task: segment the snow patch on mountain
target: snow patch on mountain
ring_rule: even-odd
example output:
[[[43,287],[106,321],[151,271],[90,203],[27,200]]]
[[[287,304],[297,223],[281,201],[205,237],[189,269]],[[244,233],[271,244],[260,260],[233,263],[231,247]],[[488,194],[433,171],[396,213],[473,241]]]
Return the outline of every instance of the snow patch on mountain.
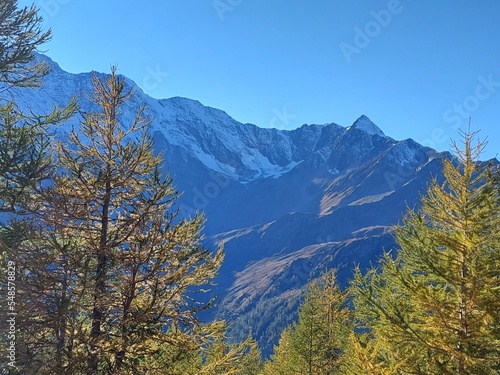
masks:
[[[329,168],[327,169],[330,174],[333,175],[338,175],[340,173],[338,169],[336,168]]]
[[[287,172],[298,163],[292,159],[292,147],[291,140],[284,134],[274,129],[262,129],[250,124],[242,124],[233,119],[223,111],[202,105],[197,101],[178,97],[159,101],[164,109],[160,114],[159,121],[155,123],[155,130],[161,131],[169,143],[191,151],[207,167],[215,171],[220,172],[237,181],[246,182],[256,179],[280,175]]]
[[[385,135],[381,129],[370,120],[367,116],[363,115],[357,119],[350,128],[355,128],[363,131],[371,135],[377,135],[383,137],[385,137]]]
[[[227,176],[235,181],[243,183],[258,179],[272,177],[277,178],[293,169],[304,161],[308,160],[308,165],[318,166],[328,161],[342,134],[348,134],[349,129],[358,129],[371,136],[385,137],[384,133],[366,116],[362,115],[347,129],[335,124],[315,125],[306,125],[294,130],[284,130],[261,128],[255,125],[240,123],[221,110],[206,106],[195,100],[179,97],[159,100],[146,95],[134,82],[125,77],[127,88],[132,89],[136,95],[122,107],[120,118],[123,126],[127,129],[135,117],[138,108],[143,104],[147,105],[146,113],[152,120],[149,134],[161,134],[164,140],[162,147],[172,150],[179,148],[209,169]],[[71,74],[64,71],[47,56],[37,54],[37,60],[41,60],[51,67],[51,72],[44,80],[44,86],[39,89],[17,89],[10,91],[17,95],[18,102],[22,108],[30,109],[37,113],[49,113],[54,105],[64,107],[75,94],[83,112],[99,110],[87,97],[92,90],[92,73]],[[65,126],[54,129],[60,138],[73,127],[77,130],[80,116],[76,116]],[[351,151],[351,157],[355,158],[364,152],[366,145],[359,144],[358,139],[354,138],[348,147]],[[402,150],[393,157],[400,160],[410,157],[411,150]],[[329,164],[329,172],[333,175],[339,174],[338,160]],[[101,79],[106,79],[109,75],[102,73],[94,73]]]
[[[407,140],[405,141],[397,142],[390,148],[389,153],[389,158],[394,162],[402,166],[409,164],[414,164],[418,159],[418,149],[422,146],[420,146],[411,140]]]
[[[212,170],[232,177],[236,179],[237,174],[235,168],[230,166],[226,164],[220,163],[213,155],[205,153],[197,144],[191,144],[191,150],[201,163],[202,163],[207,167]]]

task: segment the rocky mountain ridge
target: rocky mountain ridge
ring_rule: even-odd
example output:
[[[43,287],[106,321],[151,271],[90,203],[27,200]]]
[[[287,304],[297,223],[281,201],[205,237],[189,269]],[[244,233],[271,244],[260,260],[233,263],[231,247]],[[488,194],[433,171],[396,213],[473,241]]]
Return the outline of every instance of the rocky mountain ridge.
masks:
[[[154,99],[144,93],[128,78],[126,84],[137,92],[134,98],[125,105],[120,117],[125,128],[139,106],[144,102],[153,121],[149,130],[153,136],[155,151],[163,153],[166,168],[174,178],[174,183],[183,194],[180,207],[182,215],[191,215],[198,211],[205,211],[207,220],[205,233],[208,246],[225,245],[226,259],[217,280],[220,302],[215,312],[217,316],[231,320],[234,334],[243,335],[251,331],[258,339],[265,353],[269,354],[283,327],[293,319],[307,283],[329,268],[338,268],[340,284],[346,285],[354,266],[366,267],[375,261],[381,252],[395,247],[391,227],[400,221],[407,207],[415,205],[425,189],[430,176],[440,176],[442,158],[448,155],[423,146],[410,139],[399,141],[391,139],[364,114],[346,128],[334,123],[319,125],[305,125],[293,130],[268,129],[238,122],[221,110],[204,106],[197,101],[184,98]],[[53,68],[41,89],[9,89],[20,106],[38,113],[48,112],[55,105],[64,106],[75,94],[83,111],[96,110],[88,98],[91,91],[91,73],[73,74],[65,72],[46,56],[39,55]],[[54,130],[63,139],[67,131],[79,125],[77,116],[65,126]]]

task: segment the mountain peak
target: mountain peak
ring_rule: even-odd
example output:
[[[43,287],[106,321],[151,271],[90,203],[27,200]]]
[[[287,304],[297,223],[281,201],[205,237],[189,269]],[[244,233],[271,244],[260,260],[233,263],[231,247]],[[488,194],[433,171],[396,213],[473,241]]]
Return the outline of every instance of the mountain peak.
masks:
[[[362,115],[355,121],[351,127],[351,128],[355,128],[361,130],[362,130],[371,135],[377,135],[383,137],[385,137],[385,135],[381,129],[370,120],[367,116],[363,115]]]
[[[57,63],[48,56],[39,52],[35,52],[33,53],[34,57],[34,63],[44,63],[49,66],[52,70],[55,69],[59,71],[61,69],[58,63]]]

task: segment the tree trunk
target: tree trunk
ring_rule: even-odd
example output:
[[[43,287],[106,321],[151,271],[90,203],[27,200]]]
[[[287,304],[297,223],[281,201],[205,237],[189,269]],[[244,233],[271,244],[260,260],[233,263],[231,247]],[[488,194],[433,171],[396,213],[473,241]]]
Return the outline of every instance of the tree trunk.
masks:
[[[109,216],[109,210],[111,195],[110,169],[108,164],[106,176],[106,188],[103,205],[101,224],[101,230],[99,247],[97,257],[98,263],[97,263],[94,292],[94,300],[90,338],[91,348],[87,369],[87,375],[98,375],[98,370],[99,348],[98,341],[101,335],[101,327],[103,316],[103,306],[102,299],[106,291],[106,273],[107,259],[106,250],[108,232]]]
[[[66,272],[67,266],[67,259],[64,263],[64,274],[61,287],[61,294],[57,308],[59,316],[57,321],[56,336],[57,340],[56,345],[56,367],[60,373],[62,372],[63,364],[63,352],[66,341],[66,335],[67,317],[65,309],[66,309],[67,297],[67,280],[68,276]]]

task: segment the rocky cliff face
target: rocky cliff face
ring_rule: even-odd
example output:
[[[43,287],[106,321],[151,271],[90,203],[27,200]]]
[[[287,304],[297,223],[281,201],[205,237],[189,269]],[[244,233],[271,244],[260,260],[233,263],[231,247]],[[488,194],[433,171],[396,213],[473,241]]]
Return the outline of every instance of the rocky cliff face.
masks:
[[[261,128],[255,125],[239,123],[221,110],[204,106],[197,101],[178,97],[158,100],[145,95],[131,80],[126,83],[136,90],[136,95],[121,112],[122,123],[126,128],[138,106],[144,103],[148,106],[148,113],[154,120],[149,130],[154,137],[156,151],[164,154],[166,169],[170,172],[179,191],[185,192],[180,203],[183,215],[191,215],[198,211],[205,211],[207,219],[206,234],[208,245],[225,245],[226,260],[219,276],[216,290],[222,299],[215,313],[233,321],[233,330],[239,334],[251,331],[259,340],[265,352],[269,353],[282,328],[293,319],[307,282],[329,268],[339,268],[339,281],[345,286],[355,264],[366,267],[383,252],[395,247],[390,228],[400,221],[407,206],[415,205],[430,176],[440,174],[442,154],[410,140],[397,141],[387,136],[364,115],[347,128],[336,124],[306,125],[292,131]],[[40,113],[49,111],[53,104],[64,105],[75,94],[84,112],[95,109],[87,98],[91,89],[91,74],[67,74],[46,56],[38,56],[53,67],[42,89],[9,90],[21,106]],[[59,138],[73,126],[78,127],[77,117],[64,127],[55,130]]]

